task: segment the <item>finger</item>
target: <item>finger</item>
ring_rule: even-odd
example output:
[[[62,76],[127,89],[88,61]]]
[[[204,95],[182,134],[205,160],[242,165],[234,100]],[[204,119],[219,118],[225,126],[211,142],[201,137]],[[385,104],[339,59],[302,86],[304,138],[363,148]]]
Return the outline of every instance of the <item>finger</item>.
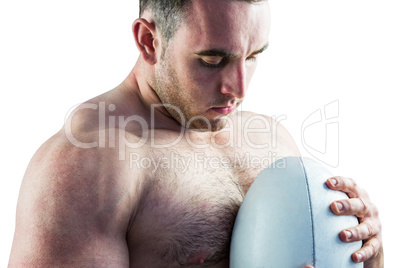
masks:
[[[375,224],[370,221],[364,221],[357,226],[355,227],[346,229],[341,231],[339,234],[340,239],[345,242],[352,242],[364,240],[368,240],[373,237],[379,234],[381,228],[382,227]]]
[[[372,204],[365,201],[361,198],[360,197],[358,198],[354,198],[335,201],[335,202],[331,203],[330,207],[332,212],[337,215],[354,215],[360,218],[365,217],[371,216],[373,214],[377,211],[376,207]]]
[[[315,268],[313,266],[309,265],[308,265],[303,268]]]
[[[368,196],[366,192],[366,191],[359,187],[353,179],[339,176],[335,176],[330,178],[326,181],[326,185],[331,189],[345,192],[350,198],[363,197],[368,200]]]
[[[352,254],[352,260],[355,262],[363,262],[369,259],[374,256],[380,251],[381,243],[379,237],[376,236],[366,242],[361,249]]]

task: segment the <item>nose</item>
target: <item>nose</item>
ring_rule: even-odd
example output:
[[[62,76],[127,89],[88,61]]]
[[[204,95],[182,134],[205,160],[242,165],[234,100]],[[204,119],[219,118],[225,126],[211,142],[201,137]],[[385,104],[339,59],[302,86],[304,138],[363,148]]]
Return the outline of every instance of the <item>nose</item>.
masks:
[[[223,80],[221,87],[221,92],[224,94],[230,94],[239,99],[244,98],[246,90],[247,84],[246,72],[245,63],[243,62],[226,69],[226,72],[222,75],[224,76],[222,80]]]

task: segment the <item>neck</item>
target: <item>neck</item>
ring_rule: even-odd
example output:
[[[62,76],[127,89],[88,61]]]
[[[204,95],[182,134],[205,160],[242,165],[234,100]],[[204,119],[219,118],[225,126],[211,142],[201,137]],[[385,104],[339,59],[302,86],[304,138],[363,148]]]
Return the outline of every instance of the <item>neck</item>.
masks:
[[[153,110],[154,125],[156,129],[160,129],[181,130],[182,126],[176,121],[164,107],[160,99],[154,90],[148,82],[150,75],[154,74],[153,66],[150,66],[143,62],[143,61],[140,57],[136,64],[130,73],[127,77],[122,83],[119,87],[121,90],[125,91],[130,95],[135,96],[141,104],[144,114],[151,115],[151,111]]]

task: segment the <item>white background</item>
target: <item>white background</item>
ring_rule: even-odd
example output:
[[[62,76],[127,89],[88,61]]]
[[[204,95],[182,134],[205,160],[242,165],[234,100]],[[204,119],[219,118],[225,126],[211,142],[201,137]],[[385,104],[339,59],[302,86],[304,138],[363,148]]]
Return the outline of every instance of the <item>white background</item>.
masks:
[[[323,157],[339,158],[339,164],[333,169],[334,173],[352,177],[368,191],[374,203],[379,207],[383,226],[384,245],[387,267],[397,267],[399,253],[397,247],[402,237],[398,226],[397,205],[401,203],[401,138],[402,134],[400,117],[402,113],[398,91],[402,91],[402,39],[401,35],[402,17],[402,6],[399,0],[343,0],[271,0],[272,24],[269,49],[261,59],[242,109],[272,115],[285,115],[288,119],[281,121],[292,134],[305,156],[311,156],[301,138],[302,123],[311,113],[337,100],[339,104],[339,117],[331,120],[339,124],[339,133],[331,131],[325,132],[325,123],[306,132],[309,145],[318,146],[327,140],[330,145],[339,141],[339,150],[326,152]],[[138,15],[138,1],[76,1],[44,1],[1,1],[0,8],[0,40],[1,138],[0,163],[2,173],[0,191],[1,220],[0,225],[0,267],[7,265],[14,229],[15,211],[19,187],[25,170],[30,159],[39,146],[62,126],[65,116],[71,107],[94,96],[113,88],[123,80],[132,68],[138,55],[131,33],[131,24]]]

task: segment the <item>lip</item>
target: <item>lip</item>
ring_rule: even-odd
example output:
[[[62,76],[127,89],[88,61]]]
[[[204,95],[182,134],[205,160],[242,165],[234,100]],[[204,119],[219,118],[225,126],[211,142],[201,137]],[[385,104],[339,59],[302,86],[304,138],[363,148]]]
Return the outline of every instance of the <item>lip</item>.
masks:
[[[217,107],[211,108],[211,110],[217,113],[225,115],[229,114],[234,111],[234,110],[236,107],[234,104],[233,106]]]

